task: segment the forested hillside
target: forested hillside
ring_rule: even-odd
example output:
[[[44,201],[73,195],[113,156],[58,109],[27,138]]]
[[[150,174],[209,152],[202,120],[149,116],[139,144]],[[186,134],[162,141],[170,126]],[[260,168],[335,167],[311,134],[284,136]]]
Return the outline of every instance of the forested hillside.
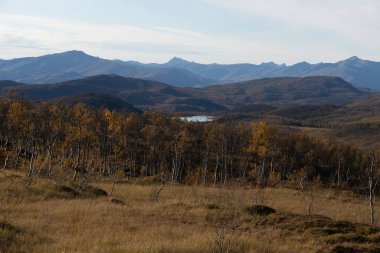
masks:
[[[169,117],[159,113],[145,113],[141,115],[134,113],[92,109],[83,104],[69,105],[54,103],[32,103],[22,98],[18,100],[1,99],[0,108],[0,138],[1,144],[0,163],[4,170],[8,168],[26,171],[31,184],[34,176],[69,175],[74,182],[79,175],[95,174],[110,175],[122,171],[127,177],[144,177],[164,175],[172,182],[185,183],[197,183],[207,185],[223,184],[231,180],[245,178],[259,184],[276,184],[282,182],[297,182],[302,179],[311,182],[317,182],[324,185],[347,186],[367,185],[368,168],[374,157],[355,148],[337,143],[328,143],[310,138],[301,133],[281,130],[264,122],[250,124],[240,123],[198,123],[182,121],[178,118]]]

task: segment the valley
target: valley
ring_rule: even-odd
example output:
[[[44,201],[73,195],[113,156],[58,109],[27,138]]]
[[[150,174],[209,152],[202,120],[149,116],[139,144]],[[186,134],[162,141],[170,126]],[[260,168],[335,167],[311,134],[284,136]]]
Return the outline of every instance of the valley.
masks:
[[[158,81],[110,74],[102,74],[63,81],[40,84],[6,80],[0,81],[0,253],[39,252],[207,252],[213,253],[310,252],[340,253],[345,252],[379,252],[379,204],[373,200],[379,189],[368,185],[369,175],[378,180],[377,168],[380,149],[380,95],[378,91],[359,87],[338,77],[324,76],[292,77],[275,77],[213,85],[201,85],[201,81],[194,87],[183,87]],[[169,64],[180,64],[182,60],[177,59]],[[189,78],[185,73],[178,72],[184,79]],[[369,195],[373,203],[368,207]],[[369,168],[376,168],[372,175]]]
[[[368,149],[379,148],[379,138],[378,133],[380,121],[380,94],[359,89],[339,78],[332,77],[270,78],[238,83],[211,86],[203,88],[181,88],[158,82],[112,75],[102,75],[59,83],[34,85],[8,81],[0,81],[0,93],[5,97],[9,88],[16,94],[21,94],[33,101],[49,101],[71,105],[81,102],[95,109],[106,108],[113,110],[142,113],[144,111],[156,111],[171,115],[190,116],[202,114],[213,115],[218,122],[243,121],[247,122],[263,120],[282,127],[304,132],[325,140],[337,140],[346,143],[352,143],[358,147]]]
[[[380,253],[380,1],[280,0],[141,0],[137,1],[47,0],[0,0],[0,253]]]

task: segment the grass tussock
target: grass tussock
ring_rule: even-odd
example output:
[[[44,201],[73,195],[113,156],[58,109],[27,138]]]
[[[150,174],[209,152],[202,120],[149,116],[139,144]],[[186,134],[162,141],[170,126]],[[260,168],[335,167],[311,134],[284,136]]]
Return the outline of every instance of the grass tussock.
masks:
[[[309,194],[282,188],[272,188],[264,189],[231,187],[227,188],[167,185],[160,194],[159,201],[150,201],[149,196],[154,186],[128,183],[99,182],[90,186],[80,188],[73,184],[42,179],[36,179],[29,190],[25,188],[23,174],[10,177],[11,172],[0,173],[0,252],[50,252],[93,252],[97,253],[110,252],[204,252],[267,253],[308,252],[379,252],[380,234],[379,230],[363,223],[367,221],[366,211],[368,211],[366,199],[353,195],[341,195],[322,190],[317,191],[314,195],[313,215],[307,215]],[[106,195],[113,189],[112,198]],[[378,205],[376,215],[380,216]]]
[[[18,227],[7,221],[0,220],[0,253],[24,253],[33,252],[34,247],[39,244],[43,244],[47,245],[48,241],[44,238],[38,234],[33,232],[26,229],[22,229]]]
[[[2,188],[4,191],[6,196],[11,197],[18,199],[26,199],[30,201],[37,201],[43,199],[45,200],[50,199],[64,199],[87,198],[91,198],[108,197],[108,192],[99,187],[88,185],[83,186],[69,182],[63,183],[61,182],[59,183],[52,180],[44,179],[35,179],[29,188],[26,187],[24,175],[18,172],[4,171],[0,177],[0,183],[3,183]]]
[[[346,250],[354,249],[354,252],[380,252],[380,243],[379,245],[380,230],[371,226],[363,224],[357,224],[346,221],[336,221],[323,216],[315,215],[314,216],[284,213],[274,213],[256,222],[256,225],[263,227],[268,227],[268,226],[292,233],[302,234],[305,238],[314,237],[329,245],[333,245],[333,248],[331,252],[345,252],[341,246],[344,245],[349,245]]]
[[[213,203],[209,203],[205,205],[206,208],[210,210],[213,210],[220,209],[220,208],[217,204]]]
[[[254,215],[266,216],[273,213],[276,213],[276,210],[267,206],[261,205],[254,205],[246,208],[246,210],[249,214]]]
[[[125,202],[121,200],[113,198],[109,200],[111,201],[110,202],[116,205],[119,205],[124,206],[125,204]]]
[[[6,252],[6,250],[11,249],[11,248],[16,242],[16,240],[21,231],[20,229],[5,221],[0,221],[0,252]]]
[[[81,187],[81,188],[73,184],[56,184],[52,182],[46,182],[44,183],[37,183],[30,188],[29,192],[23,192],[27,195],[33,195],[37,198],[41,197],[45,199],[63,199],[86,198],[90,198],[107,197],[108,193],[104,190],[100,188],[92,186],[86,186],[85,188]],[[26,197],[28,196],[23,196]]]

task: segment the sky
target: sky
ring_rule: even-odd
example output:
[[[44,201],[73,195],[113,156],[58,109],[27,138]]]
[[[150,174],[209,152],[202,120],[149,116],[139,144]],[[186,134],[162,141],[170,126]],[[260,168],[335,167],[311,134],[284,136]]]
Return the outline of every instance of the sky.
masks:
[[[380,61],[380,1],[376,0],[0,0],[0,59],[10,59],[29,56],[36,56],[73,50],[80,50],[92,55],[110,59],[135,60],[146,63],[151,62],[163,63],[176,56],[185,59],[202,63],[253,63],[272,62],[290,64],[305,61],[312,63],[327,62],[334,62],[354,56],[369,60]]]

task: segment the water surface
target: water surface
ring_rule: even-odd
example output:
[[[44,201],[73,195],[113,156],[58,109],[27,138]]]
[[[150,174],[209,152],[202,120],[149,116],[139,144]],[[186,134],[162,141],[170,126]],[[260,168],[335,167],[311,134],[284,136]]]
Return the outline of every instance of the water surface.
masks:
[[[196,116],[182,117],[181,116],[181,120],[185,121],[194,122],[210,122],[214,120],[214,116],[200,115]]]

